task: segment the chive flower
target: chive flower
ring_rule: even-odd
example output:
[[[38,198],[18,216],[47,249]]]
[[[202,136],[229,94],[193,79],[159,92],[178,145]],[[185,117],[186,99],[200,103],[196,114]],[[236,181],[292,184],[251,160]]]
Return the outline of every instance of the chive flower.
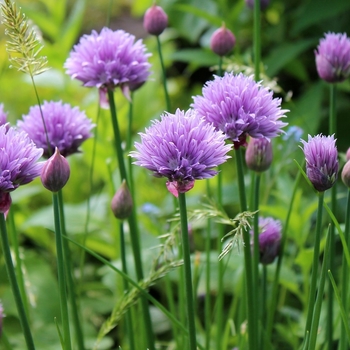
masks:
[[[37,146],[44,149],[44,157],[49,158],[53,153],[57,147],[61,155],[65,157],[75,153],[79,152],[79,147],[84,141],[92,136],[91,129],[95,126],[87,116],[84,111],[80,111],[78,107],[73,107],[69,104],[65,104],[60,101],[56,102],[52,101],[44,101],[40,112],[40,108],[38,105],[31,107],[28,114],[23,116],[23,120],[19,120],[17,123],[18,128],[25,131]],[[45,122],[45,128],[43,121],[41,111],[42,111]],[[47,138],[49,142],[48,146]]]
[[[308,134],[308,141],[301,140],[304,146],[303,150],[305,155],[306,163],[306,174],[316,190],[320,192],[323,192],[332,187],[336,180],[338,175],[338,152],[335,144],[336,140],[333,135],[329,136],[325,136],[320,134],[312,137]]]
[[[85,87],[96,87],[105,92],[109,89],[114,89],[119,86],[127,97],[128,91],[137,88],[146,81],[150,74],[150,63],[147,61],[150,54],[146,53],[146,48],[140,39],[136,41],[134,36],[122,30],[114,31],[108,28],[104,27],[99,34],[93,30],[91,34],[82,36],[78,44],[75,45],[64,65],[66,71],[72,78],[81,81]]]
[[[255,82],[252,76],[249,77],[242,74],[235,75],[232,73],[225,73],[224,77],[215,76],[213,81],[206,82],[202,90],[203,96],[195,96],[192,106],[200,115],[205,117],[208,122],[213,124],[216,129],[224,133],[226,137],[231,140],[236,148],[246,144],[246,139],[248,135],[254,138],[263,138],[270,139],[277,136],[283,132],[282,128],[288,124],[280,120],[288,110],[281,109],[281,99],[277,98],[273,98],[273,92],[267,88],[262,86],[260,82]]]
[[[0,167],[1,171],[0,176],[0,210],[2,213],[6,213],[10,207],[11,201],[9,193],[15,190],[21,185],[28,184],[40,175],[41,169],[43,164],[36,161],[42,156],[43,150],[37,147],[29,137],[26,132],[18,130],[12,127],[8,128],[7,125],[0,125],[0,150],[1,154],[0,161]]]
[[[315,52],[316,66],[320,78],[330,83],[342,82],[350,76],[350,40],[344,32],[344,34],[338,33],[332,33],[330,32],[325,34],[325,37],[321,39],[316,51]]]
[[[261,264],[265,265],[273,263],[274,259],[278,256],[280,249],[281,237],[281,233],[282,229],[281,222],[270,217],[259,217],[259,247],[260,257],[259,259]],[[251,230],[251,236],[253,233]]]
[[[225,145],[225,136],[221,133],[216,131],[214,127],[192,109],[185,112],[177,109],[175,114],[167,113],[163,114],[160,121],[158,120],[153,121],[151,126],[144,133],[140,133],[141,139],[141,143],[137,142],[135,144],[136,151],[129,153],[136,160],[134,164],[144,167],[153,172],[154,177],[167,177],[167,187],[170,192],[177,197],[179,193],[184,193],[193,188],[195,180],[211,178],[217,174],[217,171],[213,169],[226,161],[230,157],[226,154],[231,150],[231,145]]]
[[[350,160],[348,160],[345,164],[342,171],[341,176],[342,180],[346,187],[348,187],[350,190]]]
[[[168,24],[168,17],[167,15],[161,7],[154,4],[145,12],[143,23],[143,25],[145,29],[149,34],[153,35],[158,36],[164,31]]]

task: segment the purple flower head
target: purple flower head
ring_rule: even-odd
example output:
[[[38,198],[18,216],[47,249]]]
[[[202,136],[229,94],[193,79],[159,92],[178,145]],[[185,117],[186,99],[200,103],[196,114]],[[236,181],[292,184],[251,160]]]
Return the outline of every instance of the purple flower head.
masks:
[[[316,66],[320,78],[330,83],[343,82],[350,74],[350,40],[344,32],[344,34],[326,33],[324,38],[322,38],[315,52]]]
[[[78,152],[78,148],[84,141],[92,136],[90,131],[94,126],[90,120],[86,117],[85,112],[80,111],[78,107],[72,107],[68,104],[64,104],[60,101],[56,102],[52,101],[48,102],[45,100],[41,108],[44,117],[47,134],[50,145],[50,150],[47,143],[46,134],[39,106],[37,105],[30,108],[28,115],[24,115],[22,120],[17,121],[17,126],[22,130],[26,131],[37,146],[44,149],[44,155],[47,159],[51,156],[57,147],[61,155],[65,157]]]
[[[0,200],[1,202],[10,200],[8,196],[3,195],[14,190],[20,186],[30,182],[41,173],[42,163],[38,163],[37,160],[41,157],[43,150],[37,147],[29,137],[26,132],[17,130],[11,127],[9,129],[6,125],[0,126],[0,164],[1,168],[0,179]],[[1,205],[2,209],[5,205]]]
[[[259,242],[260,262],[265,265],[267,264],[271,264],[279,253],[281,237],[281,232],[282,228],[279,220],[275,220],[270,217],[262,218],[264,217],[259,217]],[[250,233],[253,235],[253,232]]]
[[[305,155],[306,163],[306,174],[316,190],[322,192],[332,187],[336,180],[338,175],[338,154],[335,142],[334,135],[330,136],[323,136],[322,134],[312,137],[308,134],[308,142],[301,140],[304,146],[303,150]]]
[[[0,107],[0,125],[3,125],[7,123],[7,112],[4,111],[4,106],[1,102]]]
[[[234,47],[236,40],[236,39],[233,33],[228,29],[227,29],[225,25],[222,25],[222,27],[216,30],[211,37],[210,43],[210,47],[212,51],[216,54],[220,56],[224,56],[230,52]]]
[[[282,110],[280,106],[282,99],[273,98],[273,93],[268,88],[262,87],[261,83],[255,82],[252,77],[248,77],[242,74],[225,73],[223,77],[215,76],[215,79],[206,83],[203,88],[203,96],[195,96],[192,106],[198,113],[199,115],[204,116],[209,123],[213,123],[216,129],[222,131],[234,144],[235,148],[239,148],[242,145],[246,145],[246,137],[248,135],[254,138],[264,138],[269,139],[275,137],[284,131],[280,129],[288,124],[280,120],[288,110]]]
[[[82,36],[78,44],[75,45],[64,65],[67,73],[73,78],[82,81],[83,85],[87,87],[96,87],[100,89],[113,89],[118,86],[122,88],[123,92],[127,95],[127,90],[143,84],[147,79],[150,74],[149,70],[150,66],[147,58],[151,55],[146,53],[146,48],[140,39],[136,41],[134,36],[122,30],[114,31],[106,27],[102,29],[99,35],[95,30],[89,35]]]
[[[342,171],[341,176],[343,182],[350,190],[350,160],[348,160],[345,164]]]
[[[135,145],[137,152],[131,152],[130,155],[137,159],[134,164],[147,168],[157,177],[164,177],[168,178],[167,186],[169,191],[177,197],[178,192],[182,193],[186,192],[192,188],[196,179],[203,179],[210,178],[218,174],[213,168],[225,162],[229,157],[226,153],[231,150],[231,145],[225,145],[225,137],[222,133],[218,133],[212,125],[207,123],[204,118],[198,115],[195,111],[190,109],[185,112],[178,109],[174,114],[167,113],[161,116],[161,121],[155,120],[150,128],[146,129],[146,133],[140,133],[141,137],[141,143],[136,142]]]

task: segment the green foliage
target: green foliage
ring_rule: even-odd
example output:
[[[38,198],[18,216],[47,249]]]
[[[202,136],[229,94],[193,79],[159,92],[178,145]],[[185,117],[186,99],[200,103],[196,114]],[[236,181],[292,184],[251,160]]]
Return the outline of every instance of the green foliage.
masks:
[[[132,139],[138,141],[140,132],[163,113],[165,104],[155,37],[147,37],[142,27],[142,15],[153,2],[140,0],[118,2],[83,0],[65,1],[46,0],[8,2],[2,5],[4,18],[0,33],[0,58],[1,100],[9,114],[8,119],[13,126],[36,102],[30,78],[9,68],[9,64],[34,76],[40,100],[62,100],[84,109],[96,125],[94,139],[89,140],[81,147],[82,153],[69,158],[72,176],[64,190],[67,236],[120,268],[120,227],[110,211],[110,201],[120,182],[114,150],[109,111],[99,109],[97,91],[82,87],[66,75],[63,66],[69,52],[81,35],[104,26],[110,16],[112,28],[118,28],[130,21],[137,37],[142,39],[151,53],[152,75],[149,81],[133,94],[133,112]],[[289,109],[287,122],[302,129],[302,138],[328,130],[328,86],[318,78],[314,60],[314,51],[324,32],[332,31],[343,32],[349,29],[350,3],[342,0],[328,1],[274,0],[261,16],[262,26],[262,53],[261,78],[283,101],[283,108]],[[158,2],[169,14],[169,28],[160,36],[168,78],[168,86],[173,108],[187,109],[192,101],[192,96],[200,93],[204,83],[212,77],[218,63],[217,57],[208,49],[211,33],[224,22],[235,34],[237,41],[233,54],[223,60],[224,69],[253,74],[253,15],[242,0],[234,2],[227,0],[172,0]],[[60,344],[54,319],[60,316],[56,274],[53,217],[50,195],[37,180],[13,192],[12,208],[21,247],[27,296],[30,302],[30,315],[37,350],[59,350]],[[296,193],[288,229],[279,285],[279,293],[273,331],[273,349],[298,349],[303,340],[313,247],[317,202],[312,188],[302,179]],[[94,256],[70,242],[74,275],[87,350],[92,348],[103,325],[110,324],[103,333],[99,349],[130,348],[123,336],[124,313],[131,308],[138,318],[140,312],[136,304],[141,292],[136,287],[125,295],[121,278]],[[215,207],[216,178],[210,180],[212,207],[202,207],[208,201],[205,181],[198,181],[188,197],[192,251],[192,264],[196,279],[198,342],[204,344],[205,332],[202,298],[206,291],[205,269],[209,265],[211,271],[210,286],[211,311],[214,315],[219,280],[217,238],[222,227],[225,235],[230,233],[239,212],[235,169],[232,159],[222,166],[223,188],[223,208]],[[166,190],[165,180],[152,177],[144,169],[133,167],[134,181],[137,186],[136,207],[146,279],[140,282],[142,287],[167,305],[167,293],[163,276],[169,271],[157,270],[152,264],[159,249],[159,238],[168,232],[178,236],[178,217],[173,218],[176,205]],[[271,216],[285,222],[298,168],[293,160],[303,163],[298,139],[282,137],[273,141],[275,165],[261,177],[261,203],[258,215]],[[227,325],[224,343],[227,348],[246,345],[246,321],[244,317],[243,246],[238,247],[231,245],[223,256],[224,270],[225,321]],[[0,342],[0,348],[25,349],[20,326],[7,278],[2,255],[0,255],[0,298],[5,308],[4,337]],[[338,149],[344,153],[349,146],[349,103],[350,81],[339,84],[337,100],[338,130]],[[174,348],[176,329],[156,306],[154,326],[163,349]],[[130,104],[119,90],[115,94],[123,145],[126,141]],[[174,294],[176,320],[185,323],[178,307],[181,301],[181,275],[177,267],[167,275]],[[126,231],[127,263],[130,277],[136,280],[129,235]],[[211,232],[209,261],[204,253],[209,220],[221,222]],[[276,266],[275,262],[266,274],[270,292]],[[341,205],[336,216],[342,230],[345,213]],[[214,349],[217,329],[213,318],[210,333]],[[336,254],[342,254],[342,240],[337,236]],[[21,37],[22,42],[6,42],[5,29],[11,36],[11,40]],[[340,317],[335,322],[335,341],[339,338]],[[17,35],[11,33],[10,19],[16,20]],[[325,213],[323,225],[323,233],[332,219]],[[171,248],[178,259],[180,246],[176,241]],[[345,189],[338,185],[340,201],[345,195]],[[332,272],[336,283],[341,282],[337,270]],[[249,191],[251,176],[246,172],[246,182]],[[325,244],[324,238],[321,242],[321,255]],[[8,58],[6,46],[13,56]],[[321,317],[321,327],[325,326],[325,320]],[[46,72],[47,63],[52,68]]]

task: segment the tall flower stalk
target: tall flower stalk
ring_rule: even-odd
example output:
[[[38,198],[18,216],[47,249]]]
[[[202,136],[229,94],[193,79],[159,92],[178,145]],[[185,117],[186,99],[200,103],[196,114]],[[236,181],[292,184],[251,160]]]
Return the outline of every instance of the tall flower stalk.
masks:
[[[318,193],[318,209],[316,223],[316,227],[314,247],[310,289],[308,301],[308,309],[305,330],[305,336],[310,332],[312,322],[316,322],[313,318],[314,314],[314,304],[316,293],[316,289],[318,273],[318,266],[322,226],[322,216],[324,192],[332,187],[337,179],[338,171],[338,153],[335,144],[334,135],[330,136],[326,136],[318,135],[312,138],[309,134],[308,141],[302,140],[306,163],[306,174],[312,184]]]
[[[191,109],[185,112],[178,109],[174,115],[169,113],[162,115],[161,121],[154,121],[150,128],[141,134],[141,143],[135,142],[136,151],[129,154],[136,159],[135,164],[144,167],[153,172],[156,177],[164,177],[168,179],[166,186],[169,192],[179,199],[183,253],[184,265],[184,273],[187,319],[189,331],[189,340],[188,345],[191,350],[196,350],[195,311],[194,307],[191,265],[188,237],[188,227],[185,194],[194,187],[196,179],[209,179],[218,173],[213,168],[225,162],[228,157],[227,152],[231,149],[231,145],[225,145],[223,134],[215,131],[214,127],[205,121],[203,117]]]

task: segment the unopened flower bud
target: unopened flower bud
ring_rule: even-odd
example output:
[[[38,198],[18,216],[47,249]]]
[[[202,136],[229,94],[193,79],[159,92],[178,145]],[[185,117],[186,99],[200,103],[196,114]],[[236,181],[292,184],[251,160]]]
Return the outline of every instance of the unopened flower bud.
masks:
[[[282,229],[281,224],[279,220],[275,220],[270,217],[265,218],[261,217],[259,219],[259,241],[260,263],[264,265],[271,264],[278,255],[280,250],[281,234]],[[253,235],[253,232],[250,233]]]
[[[346,153],[346,160],[349,161],[350,159],[350,149],[349,147]]]
[[[246,150],[245,156],[246,162],[248,168],[257,172],[262,172],[267,170],[270,166],[272,162],[273,154],[271,141],[264,138],[254,139],[256,138],[251,138]]]
[[[217,29],[212,35],[210,42],[210,47],[212,51],[216,54],[220,56],[223,56],[229,53],[234,47],[236,40],[234,34],[223,24],[221,28]]]
[[[52,192],[57,192],[63,188],[67,182],[70,176],[70,167],[68,162],[65,157],[61,155],[57,147],[56,146],[55,152],[45,163],[42,169],[41,175],[41,179],[43,186],[47,189]]]
[[[161,7],[154,4],[154,5],[147,10],[144,16],[144,20],[143,24],[145,29],[149,34],[153,35],[158,36],[164,31],[168,24],[168,17],[167,15]]]
[[[350,187],[350,160],[348,160],[344,166],[342,171],[341,176],[343,182],[349,189]]]
[[[129,190],[126,182],[125,179],[124,179],[120,187],[115,194],[112,200],[111,204],[111,208],[113,213],[116,218],[122,220],[127,218],[131,214],[133,207],[133,202],[131,194]]]

